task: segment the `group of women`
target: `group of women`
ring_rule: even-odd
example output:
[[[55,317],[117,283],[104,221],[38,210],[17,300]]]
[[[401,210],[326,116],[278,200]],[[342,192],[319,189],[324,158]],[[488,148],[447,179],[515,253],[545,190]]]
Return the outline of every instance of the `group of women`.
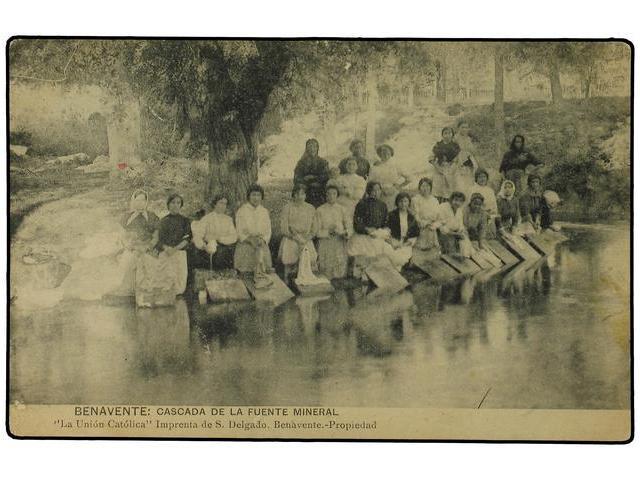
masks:
[[[535,229],[552,227],[551,208],[558,197],[543,191],[540,176],[529,175],[526,190],[520,191],[527,166],[542,164],[524,148],[524,138],[517,134],[503,159],[500,171],[504,177],[497,198],[489,184],[489,174],[477,164],[474,153],[466,146],[464,150],[456,140],[454,130],[448,126],[442,130],[442,139],[433,148],[431,176],[420,178],[417,194],[412,196],[402,190],[409,182],[409,177],[391,160],[395,151],[388,145],[380,145],[376,151],[380,160],[373,165],[363,156],[363,143],[357,139],[350,144],[351,154],[334,169],[319,154],[318,140],[308,139],[304,153],[295,168],[291,201],[285,205],[280,214],[281,237],[277,257],[283,267],[285,280],[289,280],[303,259],[329,280],[348,276],[352,257],[386,257],[398,271],[409,262],[417,250],[468,257],[477,249],[483,249],[485,239],[514,232],[525,221]],[[128,249],[135,259],[125,278],[125,286],[133,288],[138,268],[151,277],[155,273],[171,280],[177,294],[185,291],[189,268],[234,269],[241,273],[251,273],[257,281],[273,271],[270,243],[273,229],[269,212],[263,205],[264,190],[258,184],[248,188],[246,202],[236,211],[234,220],[228,213],[228,198],[221,194],[213,199],[210,212],[194,222],[182,215],[183,198],[172,194],[167,201],[168,215],[160,219],[147,208],[148,194],[140,189],[132,194],[129,211],[123,216],[122,225],[129,236]]]

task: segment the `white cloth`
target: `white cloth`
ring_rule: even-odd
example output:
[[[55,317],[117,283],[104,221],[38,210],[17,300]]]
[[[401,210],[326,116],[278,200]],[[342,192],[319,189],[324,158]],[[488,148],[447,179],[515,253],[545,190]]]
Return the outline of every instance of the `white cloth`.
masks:
[[[399,213],[400,233],[400,237],[401,239],[405,239],[408,231],[408,212],[404,212],[400,211]]]
[[[430,225],[437,221],[439,208],[440,205],[437,199],[433,195],[426,198],[419,194],[412,198],[411,206],[416,220],[421,226]]]
[[[303,248],[299,258],[297,278],[296,279],[298,285],[311,285],[330,284],[329,280],[324,277],[317,277],[312,270],[312,261],[315,261],[315,248],[312,253],[309,246],[314,247],[311,242]]]
[[[366,180],[356,174],[341,174],[334,182],[338,187],[340,191],[340,195],[337,200],[339,204],[343,206],[350,222],[353,222],[354,211],[357,204],[363,197],[366,189]]]
[[[338,235],[343,235],[346,233],[352,233],[353,229],[353,223],[349,219],[343,206],[337,203],[332,204],[326,203],[316,209],[316,216],[317,238],[325,238],[329,237],[331,231]]]
[[[252,236],[259,236],[268,244],[270,240],[272,232],[271,227],[271,223],[268,210],[261,205],[254,207],[249,203],[245,203],[240,207],[236,213],[236,228],[239,242],[242,242]]]
[[[449,202],[446,202],[439,205],[438,209],[437,220],[443,233],[447,234],[453,232],[461,232],[465,230],[464,226],[463,207],[461,207],[454,213],[452,208]]]

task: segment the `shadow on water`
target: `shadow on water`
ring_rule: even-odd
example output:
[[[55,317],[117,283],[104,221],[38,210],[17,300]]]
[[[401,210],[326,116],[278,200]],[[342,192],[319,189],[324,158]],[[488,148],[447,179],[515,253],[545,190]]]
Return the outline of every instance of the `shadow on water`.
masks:
[[[598,272],[607,270],[610,254],[602,246],[611,236],[578,232],[552,256],[487,278],[472,277],[445,284],[422,281],[395,295],[378,295],[362,287],[339,291],[321,298],[298,297],[276,307],[253,302],[202,305],[188,295],[173,307],[150,309],[66,301],[53,311],[12,315],[11,398],[27,403],[84,403],[337,405],[473,407],[490,387],[491,393],[482,404],[488,408],[624,408],[628,406],[629,378],[628,355],[616,335],[620,327],[601,315],[617,303],[599,283]]]

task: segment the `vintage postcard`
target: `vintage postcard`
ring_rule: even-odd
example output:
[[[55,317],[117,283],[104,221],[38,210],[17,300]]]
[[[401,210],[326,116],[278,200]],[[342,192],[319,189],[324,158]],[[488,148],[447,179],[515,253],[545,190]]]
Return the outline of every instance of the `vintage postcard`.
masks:
[[[633,47],[628,41],[243,39],[83,38],[14,37],[8,41],[9,245],[8,433],[17,438],[154,438],[627,442],[632,438],[631,317],[631,159]]]

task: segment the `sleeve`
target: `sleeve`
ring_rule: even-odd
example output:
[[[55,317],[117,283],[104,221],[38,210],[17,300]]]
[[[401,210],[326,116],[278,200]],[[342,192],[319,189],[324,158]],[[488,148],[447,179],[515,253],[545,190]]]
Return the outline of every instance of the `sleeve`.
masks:
[[[225,237],[224,242],[229,245],[236,243],[238,239],[237,231],[234,224],[233,220],[229,217],[225,220],[227,220],[227,230],[225,233]]]
[[[524,221],[531,221],[533,220],[531,216],[531,210],[532,204],[530,195],[524,193],[518,200],[519,206],[519,210],[520,218]]]
[[[263,207],[262,230],[262,236],[265,242],[265,243],[269,244],[271,238],[272,232],[271,222],[269,212],[266,208]]]
[[[420,234],[420,229],[415,217],[413,215],[409,215],[408,220],[409,225],[408,228],[407,238],[417,238]]]
[[[194,221],[191,223],[192,237],[193,242],[196,247],[201,250],[204,249],[204,243],[205,233],[207,229],[207,225],[205,219],[203,219]]]
[[[324,159],[322,162],[322,167],[320,173],[319,171],[319,176],[318,181],[324,185],[328,181],[330,177],[329,166],[328,162]]]
[[[353,223],[355,233],[366,235],[367,233],[366,229],[367,223],[367,207],[365,203],[359,202],[355,207]]]
[[[314,219],[316,230],[316,236],[319,238],[327,238],[329,234],[327,226],[323,224],[322,217],[321,209],[317,209],[315,213],[315,219]]]
[[[250,235],[250,233],[247,216],[243,207],[239,207],[241,208],[236,212],[236,228],[238,237],[238,241],[242,242],[246,240]]]
[[[303,182],[303,177],[305,176],[304,167],[302,160],[302,159],[298,161],[294,170],[294,184],[304,183]]]
[[[182,241],[186,240],[191,242],[192,234],[191,222],[188,218],[184,217],[183,216],[183,234],[181,240]]]
[[[167,227],[167,223],[164,219],[159,221],[158,236],[158,241],[155,248],[160,251],[166,244],[167,236],[169,232],[168,225]]]
[[[510,157],[508,152],[506,152],[503,156],[499,169],[499,173],[500,173],[504,174],[509,168],[510,161]]]

